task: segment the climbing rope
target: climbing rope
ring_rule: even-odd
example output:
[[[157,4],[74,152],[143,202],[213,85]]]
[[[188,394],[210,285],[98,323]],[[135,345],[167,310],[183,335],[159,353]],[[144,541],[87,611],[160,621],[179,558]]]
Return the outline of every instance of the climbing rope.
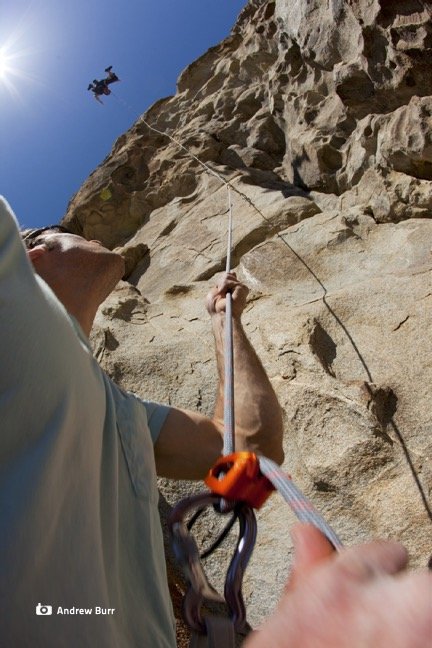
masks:
[[[277,464],[266,458],[260,456],[259,463],[261,471],[281,494],[287,502],[300,521],[312,523],[323,532],[336,549],[342,546],[340,540],[331,528],[302,493],[282,471]],[[232,295],[228,291],[226,298],[225,338],[224,361],[224,437],[223,456],[231,455],[235,451],[234,383],[233,340]],[[160,130],[149,124],[145,119],[141,118],[142,122],[151,130],[161,135],[166,136],[209,172],[220,180],[227,187],[228,213],[226,267],[226,273],[231,273],[231,262],[233,243],[233,214],[230,183],[192,153],[180,142],[171,135]]]
[[[311,524],[320,530],[337,550],[342,549],[342,543],[332,528],[327,523],[310,502],[287,475],[281,470],[280,466],[268,458],[260,457],[259,462],[260,470],[272,484],[289,505],[299,520],[302,522]]]
[[[252,551],[256,536],[256,523],[253,509],[261,506],[273,490],[277,490],[282,496],[300,521],[312,524],[324,534],[335,549],[340,549],[342,544],[337,535],[305,496],[275,462],[248,452],[235,452],[234,372],[232,295],[229,291],[226,295],[224,354],[224,434],[223,455],[212,468],[205,481],[211,492],[187,498],[178,503],[170,515],[169,525],[174,551],[179,562],[183,567],[189,585],[184,607],[186,621],[195,634],[192,643],[204,640],[206,634],[208,641],[200,645],[211,645],[211,633],[207,622],[201,615],[201,606],[205,600],[226,601],[230,612],[232,627],[239,631],[245,630],[246,614],[241,591],[242,578]],[[228,534],[237,518],[240,524],[240,534],[235,553],[228,570],[223,598],[209,585],[199,559],[206,557],[216,549]],[[234,187],[218,173],[195,155],[175,137],[153,126],[142,117],[139,121],[152,131],[169,139],[210,174],[224,184],[227,190],[228,214],[226,264],[225,272],[230,274],[233,244],[233,210],[231,189],[240,194],[264,219],[268,220],[246,195]],[[218,513],[224,515],[234,510],[234,514],[220,535],[205,553],[200,555],[190,530],[207,505],[212,505]],[[198,509],[187,525],[184,518],[196,508]],[[226,642],[226,647],[234,645],[232,634]]]
[[[235,451],[235,425],[234,402],[234,379],[233,346],[232,303],[232,295],[228,291],[226,298],[225,341],[224,392],[224,436],[223,455],[230,454]],[[167,137],[190,157],[196,161],[199,165],[225,185],[227,190],[228,214],[228,227],[226,261],[226,273],[231,273],[232,236],[233,224],[233,214],[230,183],[208,165],[201,160],[186,147],[175,137],[151,125],[142,115],[139,120],[142,123],[150,130],[162,136]],[[113,92],[111,93],[123,104],[131,109],[122,99]]]
[[[202,167],[209,173],[214,176],[218,179],[225,185],[229,188],[229,181],[225,180],[220,174],[215,171],[208,165],[201,160],[189,150],[179,141],[171,135],[163,131],[158,129],[151,125],[142,117],[141,117],[139,121],[144,124],[152,131],[160,135],[167,137],[174,143],[184,151],[188,156],[192,158]]]
[[[313,524],[323,532],[336,549],[342,546],[338,537],[302,493],[282,471],[277,464],[266,458],[259,458],[260,470],[281,494],[290,506],[295,514],[300,520]],[[225,340],[224,359],[224,435],[223,456],[232,455],[235,451],[234,377],[233,340],[232,295],[229,291],[226,297]],[[234,187],[229,182],[192,152],[174,136],[150,124],[142,115],[138,121],[144,124],[148,129],[157,134],[166,137],[200,165],[207,172],[217,178],[227,188],[228,213],[226,264],[226,273],[230,273],[233,244],[233,209],[231,193],[231,188],[249,203],[267,222],[265,215],[251,202],[250,198]],[[127,104],[113,93],[122,103]]]
[[[235,452],[235,425],[234,402],[234,366],[233,343],[232,295],[229,291],[226,295],[225,339],[224,386],[224,439],[223,454],[227,455]],[[228,207],[228,225],[227,248],[226,273],[231,273],[232,230],[233,226],[231,194],[230,187],[227,183]]]

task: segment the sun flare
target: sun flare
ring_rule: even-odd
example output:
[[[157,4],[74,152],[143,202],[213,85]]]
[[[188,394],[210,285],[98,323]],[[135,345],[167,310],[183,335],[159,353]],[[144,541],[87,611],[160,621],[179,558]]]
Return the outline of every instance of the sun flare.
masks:
[[[33,75],[23,68],[23,64],[27,65],[31,52],[29,48],[23,49],[18,49],[13,39],[0,46],[0,91],[4,88],[14,99],[21,100],[19,89],[19,82],[23,80],[29,82],[37,80]]]
[[[9,68],[8,64],[8,60],[9,58],[2,48],[1,50],[0,48],[0,79],[4,80],[7,76]]]
[[[16,53],[12,52],[7,46],[3,45],[4,46],[0,46],[0,82],[7,86],[9,86],[11,82],[11,77],[20,73],[14,64],[14,60],[16,57]]]

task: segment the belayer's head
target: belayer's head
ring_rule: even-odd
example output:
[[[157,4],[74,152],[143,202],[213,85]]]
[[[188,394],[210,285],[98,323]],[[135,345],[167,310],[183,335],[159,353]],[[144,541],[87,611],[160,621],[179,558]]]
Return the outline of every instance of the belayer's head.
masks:
[[[21,231],[21,237],[25,246],[27,250],[31,250],[39,244],[42,239],[44,234],[49,232],[53,233],[57,232],[62,233],[72,233],[70,230],[63,226],[58,224],[50,225],[39,228],[28,228]]]
[[[90,329],[88,324],[90,312],[92,322],[97,309],[102,302],[110,293],[124,274],[125,266],[123,257],[118,253],[107,248],[99,240],[88,240],[81,236],[73,233],[61,225],[51,225],[41,228],[21,231],[22,238],[29,258],[36,272],[51,288],[70,313],[76,316],[85,331],[89,333]],[[84,318],[80,315],[83,311],[87,314]]]

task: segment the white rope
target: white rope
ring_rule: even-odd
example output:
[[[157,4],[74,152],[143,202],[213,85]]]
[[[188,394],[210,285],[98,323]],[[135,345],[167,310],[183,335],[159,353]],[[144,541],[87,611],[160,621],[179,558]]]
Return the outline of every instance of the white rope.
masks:
[[[224,356],[225,362],[224,391],[224,441],[223,454],[226,455],[235,452],[235,424],[234,401],[234,367],[233,344],[232,293],[228,292],[226,296],[225,338]],[[231,193],[229,185],[227,185],[228,199],[228,232],[226,270],[227,273],[231,272],[232,231],[233,218],[232,217],[232,208]]]
[[[217,178],[225,185],[229,188],[229,182],[225,180],[222,176],[215,171],[187,149],[184,145],[172,136],[167,133],[156,128],[152,126],[141,116],[140,121],[143,123],[151,130],[163,136],[167,137],[174,143],[187,153],[191,157],[196,161],[205,169],[211,174]]]
[[[228,197],[228,226],[227,247],[226,268],[226,272],[229,273],[231,272],[231,265],[232,243],[233,216],[232,208],[231,191],[230,185],[226,182]]]
[[[342,544],[338,537],[318,512],[303,494],[283,472],[277,464],[264,457],[260,457],[260,467],[262,472],[282,495],[299,519],[304,522],[309,522],[324,533],[335,549],[340,549]],[[233,341],[232,295],[229,291],[226,296],[225,341],[224,358],[225,362],[224,379],[224,441],[223,454],[227,455],[235,452],[234,382]],[[142,118],[140,119],[151,130],[170,139],[209,172],[216,177],[227,187],[228,201],[228,233],[227,240],[226,273],[231,272],[232,238],[233,220],[230,184],[216,172],[194,155],[182,144],[172,136],[153,127]],[[247,196],[232,188],[244,198],[266,219]],[[225,506],[227,502],[221,501],[221,507]]]

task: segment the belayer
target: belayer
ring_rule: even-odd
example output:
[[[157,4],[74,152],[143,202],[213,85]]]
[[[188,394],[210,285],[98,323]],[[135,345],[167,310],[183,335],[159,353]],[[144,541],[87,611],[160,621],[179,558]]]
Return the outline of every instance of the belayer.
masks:
[[[236,407],[235,412],[236,448],[255,451],[282,464],[283,414],[270,381],[241,324],[249,289],[232,273],[225,274],[207,295],[206,306],[215,343],[218,390],[213,415],[148,400],[116,385],[97,362],[88,339],[98,309],[125,274],[125,261],[119,253],[54,224],[20,233],[17,221],[6,202],[0,198],[0,631],[2,648],[40,647],[47,648],[176,648],[175,626],[167,579],[156,475],[172,479],[202,479],[223,451],[225,383],[223,358],[227,292],[232,296]],[[430,645],[432,610],[432,573],[422,570],[406,572],[407,550],[393,541],[367,543],[335,552],[324,536],[314,527],[304,524],[293,527],[295,557],[292,572],[278,607],[268,621],[246,641],[243,648],[425,648]],[[102,621],[95,613],[72,619],[58,613],[58,606],[116,610]],[[224,648],[229,644],[217,639],[212,645]],[[150,373],[142,358],[142,370]]]
[[[107,73],[107,78],[100,80],[95,79],[89,84],[87,89],[92,91],[96,100],[101,103],[103,103],[100,98],[101,95],[108,95],[112,93],[108,86],[120,80],[116,74],[112,70],[112,66],[110,66],[105,69]]]

